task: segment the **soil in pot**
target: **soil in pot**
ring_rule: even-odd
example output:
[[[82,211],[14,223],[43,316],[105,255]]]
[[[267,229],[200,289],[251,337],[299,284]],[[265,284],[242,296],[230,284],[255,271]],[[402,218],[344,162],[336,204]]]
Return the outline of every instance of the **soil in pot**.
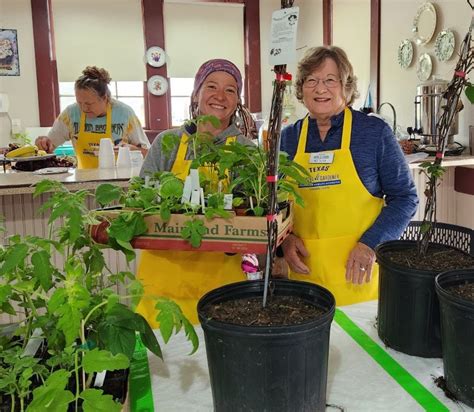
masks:
[[[419,256],[416,244],[412,247],[403,249],[404,250],[388,250],[383,252],[386,258],[399,265],[422,270],[432,270],[440,273],[447,270],[467,268],[474,267],[474,256],[471,256],[461,251],[444,245],[436,244],[430,244],[427,251],[426,256]]]
[[[465,283],[450,287],[446,289],[448,293],[452,293],[454,295],[459,297],[459,298],[474,302],[474,283],[469,283]]]
[[[326,312],[321,309],[296,296],[277,296],[269,297],[265,308],[262,307],[262,297],[254,297],[243,299],[231,300],[214,304],[211,304],[204,308],[204,313],[206,317],[223,322],[233,324],[251,326],[263,326],[294,325],[318,318]]]

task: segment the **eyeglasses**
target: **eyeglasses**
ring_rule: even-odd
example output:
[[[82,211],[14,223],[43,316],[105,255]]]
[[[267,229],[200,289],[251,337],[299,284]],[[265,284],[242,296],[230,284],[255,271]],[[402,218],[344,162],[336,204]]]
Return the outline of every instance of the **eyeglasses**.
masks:
[[[323,79],[313,78],[308,78],[304,81],[303,86],[305,88],[316,88],[321,81],[323,83],[325,87],[330,88],[334,88],[338,86],[341,80],[340,79],[332,78]]]

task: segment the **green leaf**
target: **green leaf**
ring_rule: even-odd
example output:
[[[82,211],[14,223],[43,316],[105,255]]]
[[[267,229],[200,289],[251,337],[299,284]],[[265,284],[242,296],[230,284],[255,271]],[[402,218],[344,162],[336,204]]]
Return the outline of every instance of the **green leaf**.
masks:
[[[122,189],[115,185],[106,183],[104,184],[100,184],[96,189],[95,194],[95,198],[98,203],[103,206],[111,203],[115,201],[119,200],[122,194]]]
[[[135,313],[136,320],[135,322],[139,327],[140,337],[144,345],[153,353],[160,358],[163,359],[162,352],[156,336],[153,331],[151,327],[147,321],[141,314]]]
[[[100,372],[106,370],[111,371],[128,368],[130,364],[128,357],[122,353],[113,354],[107,350],[100,350],[96,348],[90,351],[86,351],[83,356],[82,365],[86,373],[91,373]]]
[[[420,230],[421,234],[425,234],[426,233],[431,229],[432,223],[428,221],[423,221],[420,227]]]
[[[74,400],[74,395],[69,391],[65,389],[71,374],[65,370],[59,370],[52,373],[47,379],[43,385],[33,390],[33,399],[26,409],[27,412],[43,412],[47,411],[56,412],[66,412],[68,409],[69,403]]]
[[[7,274],[13,270],[20,265],[22,265],[28,253],[28,245],[24,244],[16,244],[6,249],[7,251],[3,258],[4,262],[0,269],[0,274]]]
[[[53,285],[52,280],[52,275],[55,270],[51,264],[50,259],[51,258],[50,254],[45,251],[39,251],[32,254],[31,258],[31,262],[33,266],[33,272],[35,277],[39,280],[40,284],[44,291],[48,291]]]
[[[199,342],[193,326],[186,318],[177,304],[169,299],[162,297],[157,299],[155,306],[158,312],[156,320],[159,324],[160,332],[165,343],[168,342],[174,330],[177,334],[184,325],[186,336],[193,346],[193,349],[191,353],[193,353],[197,350]]]
[[[112,395],[104,395],[102,390],[96,389],[86,389],[80,393],[80,397],[83,401],[82,407],[84,412],[121,412],[123,405],[116,403],[113,399]]]
[[[197,120],[198,123],[211,123],[214,128],[219,128],[221,123],[219,119],[216,117],[212,115],[201,115]]]
[[[160,188],[160,195],[164,198],[168,198],[172,197],[177,198],[181,198],[183,192],[183,188],[184,186],[182,181],[176,178],[174,179],[168,179],[162,183],[161,187]]]
[[[470,102],[473,104],[474,104],[474,85],[470,84],[466,87],[465,92],[465,94]]]
[[[116,304],[108,311],[104,319],[99,325],[98,329],[100,338],[105,348],[114,354],[121,353],[125,354],[130,360],[133,354],[136,338],[135,333],[142,325],[137,325],[135,313],[122,304]]]

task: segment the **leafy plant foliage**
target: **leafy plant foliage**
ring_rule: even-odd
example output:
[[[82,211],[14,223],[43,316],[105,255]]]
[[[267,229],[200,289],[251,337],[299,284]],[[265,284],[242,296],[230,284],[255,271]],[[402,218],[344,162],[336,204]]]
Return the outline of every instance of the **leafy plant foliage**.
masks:
[[[44,180],[36,186],[34,197],[50,191],[50,196],[40,210],[49,212],[49,234],[47,238],[14,235],[10,237],[8,246],[0,247],[0,313],[20,316],[23,320],[9,333],[0,333],[0,400],[10,399],[11,411],[67,411],[71,403],[77,409],[80,402],[83,411],[102,410],[118,411],[122,408],[110,396],[92,387],[93,377],[97,372],[128,368],[138,337],[150,351],[161,358],[161,348],[148,322],[123,302],[129,300],[134,304],[142,298],[143,288],[130,272],[112,273],[107,266],[102,253],[102,246],[92,241],[88,226],[99,223],[85,205],[85,199],[92,195],[86,190],[71,192],[58,182]],[[175,303],[160,297],[157,304],[163,339],[167,342],[173,333],[177,333],[183,328],[195,351],[198,346],[198,339],[192,326]],[[127,247],[131,238],[144,230],[140,215],[132,211],[122,214],[114,228],[115,243]],[[111,187],[98,191],[101,199],[114,199],[120,191]],[[151,202],[144,191],[139,197],[143,207],[150,207]],[[116,292],[117,283],[127,290],[126,296],[119,296]],[[54,262],[54,254],[60,255],[64,263],[58,266]],[[38,345],[43,357],[35,357]],[[130,256],[132,250],[125,249]]]

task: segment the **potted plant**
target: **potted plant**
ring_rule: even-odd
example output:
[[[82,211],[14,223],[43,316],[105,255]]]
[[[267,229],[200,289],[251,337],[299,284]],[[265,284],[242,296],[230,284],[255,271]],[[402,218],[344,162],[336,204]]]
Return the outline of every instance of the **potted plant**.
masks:
[[[441,333],[443,349],[444,378],[447,390],[457,399],[474,408],[474,376],[472,372],[474,365],[474,354],[472,350],[472,339],[474,328],[474,269],[468,270],[458,270],[448,271],[440,274],[435,278],[436,290],[440,305]]]
[[[422,171],[427,177],[425,190],[426,202],[423,221],[418,227],[418,235],[416,240],[391,241],[381,245],[375,250],[380,268],[378,319],[378,335],[388,346],[408,354],[426,357],[440,357],[442,353],[439,314],[439,305],[435,290],[435,275],[450,269],[474,267],[473,249],[465,248],[461,251],[452,249],[460,246],[457,240],[464,236],[472,236],[472,230],[436,222],[436,205],[437,201],[436,190],[444,171],[442,165],[448,133],[455,115],[462,107],[460,96],[464,89],[467,96],[472,102],[474,89],[468,78],[474,64],[474,52],[471,35],[472,24],[462,44],[459,59],[454,70],[454,75],[443,96],[444,100],[441,109],[441,114],[437,123],[438,139],[435,160],[421,163]]]
[[[152,329],[142,316],[133,312],[124,302],[130,300],[135,304],[141,296],[142,287],[130,272],[110,273],[102,253],[102,246],[93,241],[88,230],[89,224],[96,223],[84,203],[85,198],[91,195],[86,189],[70,193],[61,183],[47,180],[39,182],[35,190],[35,196],[51,191],[51,196],[42,207],[42,211],[49,210],[50,233],[44,237],[11,235],[8,246],[0,248],[0,312],[19,316],[21,321],[8,333],[0,334],[0,407],[11,411],[78,410],[89,411],[103,409],[120,411],[122,407],[106,389],[100,389],[103,371],[111,372],[127,369],[138,337],[151,352],[161,357],[161,350]],[[184,330],[196,351],[198,343],[193,327],[183,316],[178,306],[164,297],[155,303],[160,311],[161,332],[166,342],[174,331]],[[127,296],[118,296],[116,292],[117,283],[127,290]],[[117,372],[125,377],[125,389],[128,373]]]
[[[97,241],[108,244],[115,249],[121,250],[131,259],[135,256],[131,242],[137,237],[146,234],[148,229],[144,218],[158,215],[163,222],[168,223],[173,214],[181,214],[187,217],[180,232],[181,237],[189,242],[193,248],[199,248],[206,230],[203,217],[208,220],[218,217],[228,219],[232,217],[231,208],[239,215],[239,208],[244,210],[245,214],[260,217],[268,211],[270,194],[267,183],[266,173],[267,153],[251,143],[247,145],[235,142],[224,145],[214,145],[209,134],[196,132],[189,137],[194,155],[190,168],[198,170],[200,186],[203,190],[204,202],[191,203],[190,199],[184,200],[185,180],[181,177],[167,171],[156,172],[143,178],[139,177],[133,178],[126,190],[111,184],[103,184],[98,186],[95,194],[97,202],[103,207],[109,208],[118,202],[120,211],[112,215],[108,215],[99,210],[96,217],[104,221],[100,225],[93,228],[93,236]],[[296,163],[289,159],[286,153],[281,153],[278,172],[281,177],[278,182],[278,197],[281,209],[287,208],[290,198],[302,206],[303,201],[295,190],[296,185],[306,183],[308,178],[307,171]],[[179,143],[179,136],[167,133],[162,140],[162,150],[165,155],[174,150]],[[192,123],[209,122],[219,122],[214,116],[198,116]]]

